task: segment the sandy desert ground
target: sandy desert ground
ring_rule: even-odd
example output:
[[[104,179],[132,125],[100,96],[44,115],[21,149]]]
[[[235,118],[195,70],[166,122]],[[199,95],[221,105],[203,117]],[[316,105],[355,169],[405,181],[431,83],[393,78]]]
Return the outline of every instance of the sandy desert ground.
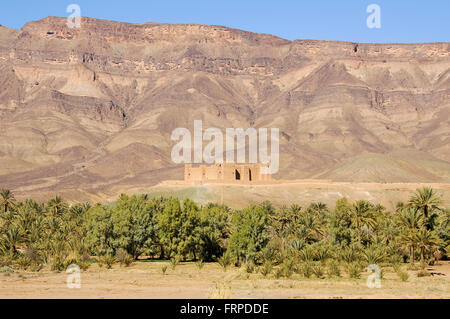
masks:
[[[441,195],[444,207],[450,205],[450,184],[446,183],[357,183],[335,182],[304,182],[286,181],[288,182],[265,185],[210,184],[195,185],[179,182],[165,182],[150,188],[134,188],[123,190],[127,194],[144,193],[153,196],[174,196],[181,199],[188,198],[202,204],[213,202],[223,203],[233,208],[240,209],[251,204],[259,204],[267,199],[276,206],[295,204],[306,205],[314,201],[320,201],[332,208],[338,199],[346,197],[352,200],[368,200],[375,204],[381,204],[390,210],[394,209],[398,201],[407,201],[416,190],[424,186],[430,186]],[[116,200],[116,198],[109,198],[109,200]]]
[[[107,270],[94,264],[86,271],[81,273],[81,289],[71,289],[67,288],[67,274],[51,272],[45,269],[37,273],[24,273],[0,274],[0,298],[50,298],[114,298],[126,299],[131,298],[155,298],[159,299],[188,298],[350,298],[450,298],[450,261],[442,261],[437,265],[427,268],[433,276],[417,278],[417,271],[409,271],[409,280],[403,283],[391,269],[386,268],[381,284],[381,288],[368,288],[366,281],[369,273],[364,273],[360,279],[350,279],[345,273],[341,278],[325,279],[311,278],[307,279],[295,274],[289,279],[275,279],[272,274],[265,278],[260,274],[255,273],[248,275],[243,268],[231,267],[226,273],[216,263],[206,264],[200,271],[194,263],[181,263],[173,271],[167,262],[153,261],[139,261],[127,268],[114,265],[112,269]],[[168,267],[166,274],[162,273],[161,268],[165,263]]]

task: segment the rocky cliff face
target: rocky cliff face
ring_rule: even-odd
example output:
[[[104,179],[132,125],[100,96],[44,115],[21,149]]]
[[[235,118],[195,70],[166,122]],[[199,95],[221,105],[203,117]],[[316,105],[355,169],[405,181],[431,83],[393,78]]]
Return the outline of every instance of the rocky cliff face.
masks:
[[[281,134],[280,174],[275,178],[327,178],[340,181],[415,182],[450,182],[450,43],[408,44],[366,44],[304,40],[288,41],[269,35],[257,34],[219,26],[148,24],[139,25],[84,18],[80,29],[68,29],[64,18],[48,18],[25,25],[21,31],[0,27],[0,186],[14,189],[20,194],[40,194],[57,191],[74,198],[115,193],[130,185],[145,187],[166,179],[182,179],[184,170],[170,161],[171,131],[177,127],[192,128],[194,120],[202,119],[204,127],[279,127]]]

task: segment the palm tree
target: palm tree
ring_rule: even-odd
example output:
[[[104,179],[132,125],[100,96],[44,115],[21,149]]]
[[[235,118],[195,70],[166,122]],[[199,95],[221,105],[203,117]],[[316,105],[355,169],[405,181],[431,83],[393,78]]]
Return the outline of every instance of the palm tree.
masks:
[[[311,214],[307,214],[301,218],[301,223],[306,229],[310,235],[308,237],[309,240],[312,241],[319,239],[324,233],[323,225],[321,223],[317,216]]]
[[[373,211],[376,213],[381,215],[384,214],[386,208],[380,204],[376,204],[373,208]]]
[[[297,215],[300,214],[302,207],[300,205],[296,204],[292,204],[289,208],[289,213],[293,215]]]
[[[386,252],[385,247],[381,245],[377,246],[376,245],[372,245],[364,250],[362,254],[363,259],[364,258],[368,265],[373,264],[378,264],[382,262],[385,258],[386,256]]]
[[[418,231],[417,229],[415,230],[405,230],[400,234],[399,241],[406,246],[410,253],[410,263],[413,267],[414,264],[415,258],[415,249],[417,245],[417,238],[416,234]]]
[[[296,204],[292,204],[289,208],[287,213],[288,213],[290,220],[291,223],[297,223],[299,219],[301,216],[302,211],[302,207],[300,205]]]
[[[280,208],[282,209],[277,210],[275,214],[270,216],[271,224],[273,225],[272,230],[275,236],[279,238],[284,238],[286,233],[286,229],[287,225],[291,222],[290,218],[288,217],[288,213],[286,207],[284,206]]]
[[[423,216],[419,211],[412,208],[406,208],[401,211],[398,216],[398,223],[402,229],[400,237],[400,241],[409,249],[410,253],[410,261],[411,265],[414,265],[415,255],[415,249],[417,242],[416,232],[422,227],[423,223]]]
[[[425,252],[430,250],[434,247],[439,244],[440,240],[439,239],[434,232],[431,231],[427,229],[421,228],[416,234],[417,245],[420,250],[421,266],[423,268],[425,268],[425,257],[424,259]]]
[[[6,214],[9,208],[14,206],[14,203],[15,199],[13,193],[8,189],[2,189],[0,192],[0,203],[4,208],[4,213]]]
[[[55,216],[62,215],[66,208],[67,208],[67,204],[64,202],[60,196],[56,196],[56,197],[52,199],[47,203],[47,207],[50,212]]]
[[[409,230],[420,229],[423,225],[423,217],[419,211],[411,208],[406,208],[401,211],[397,216],[398,216],[398,222],[400,226]]]
[[[19,243],[21,238],[20,234],[20,230],[16,227],[10,227],[7,232],[3,235],[3,239],[4,243],[9,247],[10,254],[12,258],[13,257],[17,251],[16,248]]]
[[[325,214],[328,210],[327,206],[325,203],[319,202],[314,202],[310,204],[307,210],[312,212],[316,214]]]
[[[352,213],[353,224],[355,225],[357,229],[358,239],[358,243],[362,244],[361,243],[361,230],[363,226],[370,227],[374,227],[376,221],[372,214],[372,210],[373,206],[372,204],[364,200],[359,200],[353,204],[351,209]]]
[[[442,202],[441,197],[437,195],[432,188],[428,187],[424,187],[421,189],[417,189],[415,193],[408,203],[409,206],[422,211],[423,215],[425,219],[425,225],[427,229],[431,229],[430,216],[434,210],[438,209]]]
[[[399,201],[399,202],[396,203],[396,207],[395,210],[397,212],[401,212],[406,206],[404,202]]]
[[[88,211],[91,207],[89,203],[84,203],[80,204],[76,204],[71,206],[68,211],[67,217],[69,220],[73,220],[81,217],[84,213]]]

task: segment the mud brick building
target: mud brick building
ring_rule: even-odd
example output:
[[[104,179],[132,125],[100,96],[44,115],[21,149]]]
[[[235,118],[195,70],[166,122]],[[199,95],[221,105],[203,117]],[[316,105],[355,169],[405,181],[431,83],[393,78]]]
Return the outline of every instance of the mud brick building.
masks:
[[[185,167],[184,182],[199,182],[204,183],[204,182],[227,183],[263,183],[272,181],[272,175],[268,174],[263,174],[261,169],[266,165],[262,164],[246,164],[224,163],[217,163],[219,164],[194,166],[191,164],[186,164]]]

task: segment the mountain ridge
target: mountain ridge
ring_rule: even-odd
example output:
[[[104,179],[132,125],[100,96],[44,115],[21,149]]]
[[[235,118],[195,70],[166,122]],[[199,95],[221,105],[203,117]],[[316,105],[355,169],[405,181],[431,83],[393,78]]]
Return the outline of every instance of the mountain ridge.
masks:
[[[267,34],[260,34],[219,26],[161,24],[157,23],[135,24],[84,18],[80,29],[68,29],[65,18],[48,18],[27,23],[20,31],[0,26],[0,124],[0,186],[19,190],[19,194],[44,194],[59,190],[73,197],[108,193],[135,183],[143,187],[153,185],[165,179],[181,179],[183,167],[170,163],[171,133],[176,126],[192,129],[194,119],[202,119],[205,127],[280,127],[280,172],[275,178],[287,179],[335,177],[340,181],[371,182],[450,182],[450,43],[390,44],[371,44],[314,40],[287,40]]]

